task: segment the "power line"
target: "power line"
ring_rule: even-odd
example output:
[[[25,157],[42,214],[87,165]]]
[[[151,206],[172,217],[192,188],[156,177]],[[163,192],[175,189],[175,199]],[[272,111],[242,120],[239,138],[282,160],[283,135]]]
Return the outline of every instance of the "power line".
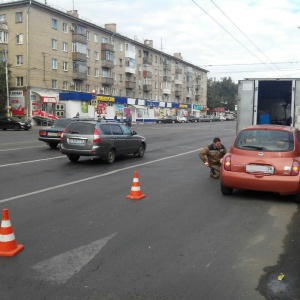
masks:
[[[256,55],[243,44],[234,36],[223,26],[216,20],[207,12],[198,4],[193,0],[191,1],[197,6],[207,15],[216,23],[226,32],[237,42],[244,48],[260,61],[267,67],[272,71],[274,72],[275,71],[271,69],[269,65],[265,63]]]
[[[248,37],[232,20],[216,5],[218,4],[215,4],[213,0],[210,0],[219,10],[234,26],[238,29],[241,34],[242,32],[242,34],[256,49],[272,64],[274,63],[258,48]],[[284,72],[275,65],[274,65],[278,70],[284,74]]]

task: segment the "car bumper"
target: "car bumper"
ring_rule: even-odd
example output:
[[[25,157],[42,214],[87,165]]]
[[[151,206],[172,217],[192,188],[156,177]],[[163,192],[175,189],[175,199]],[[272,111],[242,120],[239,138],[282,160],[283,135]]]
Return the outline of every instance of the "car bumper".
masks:
[[[39,137],[38,140],[41,141],[48,143],[57,142],[55,143],[60,143],[60,138],[47,138]]]
[[[221,182],[225,187],[230,188],[250,190],[259,191],[279,193],[279,194],[284,195],[295,194],[300,193],[300,176],[291,176],[261,175],[256,175],[244,173],[226,171],[222,168],[220,178]]]

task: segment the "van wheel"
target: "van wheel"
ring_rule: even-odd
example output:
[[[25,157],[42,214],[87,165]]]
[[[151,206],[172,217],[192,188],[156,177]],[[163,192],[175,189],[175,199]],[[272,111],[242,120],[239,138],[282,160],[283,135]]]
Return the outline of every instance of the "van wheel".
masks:
[[[145,146],[144,145],[140,145],[139,150],[134,154],[138,156],[137,157],[143,158],[142,157],[144,156],[145,150]]]
[[[68,155],[68,159],[72,162],[77,162],[79,160],[80,156],[74,155]]]
[[[107,152],[106,161],[108,164],[112,164],[115,160],[116,156],[116,153],[114,149],[110,149],[108,153]]]
[[[223,186],[222,182],[221,185],[221,191],[223,195],[231,195],[233,191],[233,188],[230,188]]]

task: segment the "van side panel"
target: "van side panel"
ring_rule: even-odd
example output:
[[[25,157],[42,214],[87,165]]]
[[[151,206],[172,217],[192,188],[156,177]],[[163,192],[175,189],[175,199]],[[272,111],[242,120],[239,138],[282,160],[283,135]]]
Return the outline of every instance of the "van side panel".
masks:
[[[254,112],[254,101],[255,81],[253,80],[240,80],[239,82],[238,89],[238,93],[237,114],[237,126],[236,130],[237,134],[243,127],[249,126],[253,124]]]

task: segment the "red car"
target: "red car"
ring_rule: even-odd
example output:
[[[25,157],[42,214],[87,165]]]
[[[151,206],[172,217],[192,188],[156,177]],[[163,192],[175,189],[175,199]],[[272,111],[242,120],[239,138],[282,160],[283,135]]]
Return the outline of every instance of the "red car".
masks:
[[[274,125],[255,125],[242,129],[236,137],[230,149],[230,152],[225,155],[222,162],[220,178],[221,184],[221,191],[223,195],[231,195],[234,189],[242,189],[277,193],[281,195],[290,195],[300,193],[300,131],[296,128],[288,126]]]

